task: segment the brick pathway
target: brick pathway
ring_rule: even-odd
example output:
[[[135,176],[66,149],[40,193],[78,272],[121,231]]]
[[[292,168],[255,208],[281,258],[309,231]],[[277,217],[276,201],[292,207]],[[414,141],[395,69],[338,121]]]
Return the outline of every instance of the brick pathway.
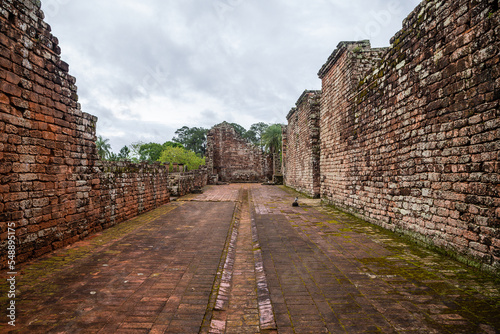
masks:
[[[23,333],[197,333],[204,318],[235,207],[234,202],[181,202],[170,204],[125,224],[108,230],[88,241],[79,243],[69,249],[60,251],[50,257],[36,261],[26,266],[20,274],[19,288],[21,297],[18,303],[18,322],[16,329]],[[9,327],[3,327],[0,331],[8,333]],[[121,231],[126,224],[131,226],[125,231]]]
[[[24,265],[18,277],[17,327],[5,326],[5,315],[0,320],[0,333],[344,333],[500,333],[500,284],[498,279],[477,273],[452,260],[406,242],[394,235],[330,208],[319,206],[318,201],[300,198],[301,207],[293,208],[291,204],[296,194],[283,188],[257,185],[227,185],[207,188],[202,195],[190,195],[46,257]],[[4,310],[7,285],[1,280],[0,302]]]
[[[279,333],[469,333],[495,333],[500,331],[500,281],[477,273],[445,257],[403,241],[395,235],[330,208],[318,206],[318,201],[300,199],[303,205],[295,208],[291,206],[294,194],[284,192],[278,188],[255,187],[252,191],[257,210],[256,216],[266,271]]]
[[[251,224],[249,206],[247,186],[243,185],[244,189],[240,197],[239,206],[237,213],[235,217],[237,221],[237,239],[235,240],[233,252],[230,252],[230,259],[233,263],[231,267],[226,269],[227,280],[228,286],[227,290],[223,295],[219,290],[219,296],[222,297],[220,305],[216,305],[216,310],[212,318],[209,333],[259,333],[259,315],[256,285],[256,277],[252,244]]]

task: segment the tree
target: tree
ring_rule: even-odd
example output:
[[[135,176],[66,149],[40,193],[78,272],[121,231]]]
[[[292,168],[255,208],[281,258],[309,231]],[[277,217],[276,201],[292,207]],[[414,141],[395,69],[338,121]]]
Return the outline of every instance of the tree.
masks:
[[[145,143],[138,141],[140,142],[135,142],[130,145],[130,148],[131,152],[129,153],[129,157],[130,155],[132,161],[137,163],[138,162],[140,161],[140,152],[139,154],[140,147]]]
[[[255,144],[260,146],[262,149],[264,146],[264,145],[262,141],[262,136],[265,131],[269,128],[269,125],[268,124],[263,122],[252,124],[249,131],[247,132],[251,132],[250,131],[255,133]]]
[[[158,161],[165,163],[165,162],[181,164],[187,166],[188,170],[194,170],[198,169],[200,165],[205,165],[205,159],[200,157],[194,152],[186,149],[182,147],[167,147],[161,154],[161,156]]]
[[[262,141],[267,151],[273,154],[275,153],[277,154],[281,152],[282,142],[282,126],[279,124],[275,124],[268,127],[262,135]]]
[[[130,149],[126,146],[124,146],[120,151],[118,155],[118,159],[121,160],[129,160]]]
[[[111,161],[120,161],[120,159],[118,155],[113,152],[110,152],[106,160]]]
[[[236,132],[237,133],[242,137],[245,138],[246,130],[244,127],[236,123],[230,123],[228,124],[232,125]]]
[[[168,141],[163,144],[155,143],[152,142],[148,143],[141,143],[137,149],[138,161],[147,161],[152,162],[157,161],[160,157],[162,152],[166,149],[170,147],[183,147],[181,144]]]
[[[252,130],[247,130],[249,131],[246,131],[243,137],[244,138],[250,142],[257,146],[259,145],[259,140],[256,132]]]
[[[106,159],[110,156],[111,152],[111,147],[109,143],[109,139],[104,139],[102,136],[98,136],[96,143],[98,154],[101,160],[105,160]]]
[[[151,143],[142,144],[139,148],[139,160],[142,161],[157,161],[160,157],[161,153],[164,149],[162,145],[157,143]]]
[[[182,144],[171,141],[168,141],[163,144],[164,149],[165,148],[172,147],[176,148],[176,147],[180,148],[184,148],[184,146]]]
[[[190,128],[185,126],[175,132],[176,136],[172,140],[173,142],[181,144],[185,148],[194,152],[202,157],[206,156],[205,155],[206,149],[207,134],[208,130],[203,128],[197,127]]]
[[[236,123],[229,123],[241,137],[247,140],[255,145],[260,146],[262,149],[263,145],[261,139],[264,132],[269,126],[268,124],[261,122],[252,125],[248,131],[242,126]]]

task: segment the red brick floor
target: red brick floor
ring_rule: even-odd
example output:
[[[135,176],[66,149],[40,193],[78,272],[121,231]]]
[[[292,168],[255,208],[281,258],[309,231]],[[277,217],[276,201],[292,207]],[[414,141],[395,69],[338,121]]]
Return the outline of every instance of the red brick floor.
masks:
[[[300,197],[301,207],[291,207],[295,193],[285,188],[251,184],[206,187],[204,194],[188,196],[45,257],[23,265],[18,276],[18,290],[16,327],[6,325],[5,311],[0,312],[0,333],[379,333],[500,333],[500,284],[498,279],[474,271],[450,259],[402,240],[397,236],[313,201]],[[7,285],[2,277],[0,301],[4,310]],[[220,309],[216,307],[217,300],[225,300]],[[228,285],[221,289],[221,281]]]

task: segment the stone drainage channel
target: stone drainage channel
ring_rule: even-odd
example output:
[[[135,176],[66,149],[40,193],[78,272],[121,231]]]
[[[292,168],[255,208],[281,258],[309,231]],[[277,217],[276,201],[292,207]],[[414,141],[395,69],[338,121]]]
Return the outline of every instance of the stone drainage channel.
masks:
[[[248,188],[244,187],[240,192],[233,219],[232,230],[229,234],[226,250],[214,287],[211,303],[213,310],[207,312],[201,332],[211,334],[226,333],[257,332],[276,333],[277,328],[265,273],[255,220],[252,216]]]

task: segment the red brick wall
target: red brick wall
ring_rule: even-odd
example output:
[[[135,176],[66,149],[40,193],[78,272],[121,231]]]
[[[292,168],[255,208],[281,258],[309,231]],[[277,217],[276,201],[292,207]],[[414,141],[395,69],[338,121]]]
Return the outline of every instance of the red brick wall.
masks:
[[[320,157],[320,135],[319,128],[320,106],[320,97],[321,95],[319,91],[305,91],[299,99],[296,105],[290,112],[287,117],[288,123],[285,136],[287,145],[283,145],[286,151],[284,154],[284,182],[288,186],[314,197],[319,197],[320,193],[320,171],[319,167]]]
[[[208,175],[206,166],[199,166],[201,167],[197,170],[186,172],[180,172],[170,173],[169,178],[169,190],[172,196],[182,196],[186,195],[190,193],[194,190],[200,189],[208,184]]]
[[[263,154],[259,148],[239,136],[234,129],[229,123],[224,122],[213,127],[207,134],[207,160],[208,172],[212,180],[217,179],[222,182],[263,182],[271,179],[273,171],[272,166],[272,159]]]
[[[90,234],[128,219],[169,201],[168,181],[168,166],[99,162],[94,138],[97,117],[81,112],[74,78],[68,74],[69,66],[61,60],[57,39],[50,34],[50,27],[45,23],[37,1],[14,1],[0,0],[2,10],[0,16],[0,268],[7,264],[7,248],[8,226],[15,226],[16,242],[16,261],[21,262],[74,242]]]
[[[356,162],[359,156],[363,156],[365,152],[358,150],[353,141],[356,136],[351,128],[356,121],[355,109],[351,102],[360,80],[367,71],[376,64],[385,50],[371,50],[369,41],[340,43],[327,62],[320,71],[319,74],[322,79],[322,92],[320,118],[321,148],[320,152],[321,186],[321,192],[323,197],[333,200],[335,195],[336,203],[340,203],[345,197],[357,196],[358,186],[349,179],[351,165],[356,166]]]
[[[381,55],[383,59],[364,77],[365,65],[377,55],[367,47],[354,44],[342,43],[320,73],[323,84],[321,115],[321,147],[322,197],[336,205],[392,230],[398,230],[427,242],[479,260],[485,269],[496,270],[500,269],[500,222],[499,173],[500,132],[499,25],[498,1],[433,0],[424,2],[411,13],[393,39],[391,48]]]
[[[155,208],[169,201],[170,192],[167,186],[169,175],[169,165],[151,164],[144,163],[138,164],[127,162],[105,162],[97,163],[96,183],[96,196],[83,203],[85,204],[82,218],[87,220],[87,224],[84,229],[91,233],[93,229],[98,230],[112,226]],[[93,207],[95,210],[96,216],[91,215]]]
[[[75,221],[75,225],[84,220],[82,214],[86,206],[85,202],[96,195],[93,169],[96,159],[94,137],[96,118],[81,112],[77,99],[75,79],[68,74],[68,65],[60,60],[57,39],[51,35],[49,27],[42,20],[43,14],[31,1],[2,1],[1,5],[0,30],[0,154],[2,158],[0,164],[1,179],[0,190],[2,197],[0,227],[1,235],[2,265],[5,264],[4,250],[7,233],[6,224],[15,223],[18,242],[18,261],[45,253],[70,238],[67,227]]]

